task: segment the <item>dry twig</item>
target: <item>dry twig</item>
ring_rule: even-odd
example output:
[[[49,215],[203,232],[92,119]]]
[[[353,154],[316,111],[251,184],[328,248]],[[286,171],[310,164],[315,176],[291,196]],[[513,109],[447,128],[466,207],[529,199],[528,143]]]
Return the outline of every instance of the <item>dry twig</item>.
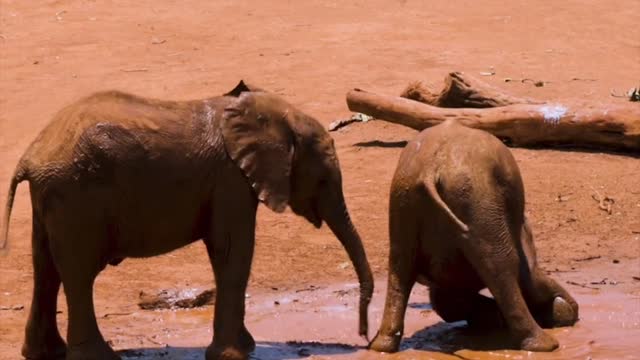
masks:
[[[608,196],[602,196],[598,191],[594,190],[595,192],[596,193],[592,194],[592,198],[599,203],[598,206],[600,210],[606,211],[609,215],[612,214],[612,206],[615,202],[616,201],[612,198]]]
[[[601,258],[601,256],[599,255],[595,256],[590,256],[583,258],[573,259],[573,261],[580,262],[592,260]]]
[[[585,288],[595,290],[600,290],[600,288],[589,286],[585,284],[578,283],[573,281],[566,281],[567,284],[569,284]]]
[[[107,313],[102,316],[102,318],[106,318],[116,316],[126,316],[134,314],[131,312],[123,312],[121,313]]]

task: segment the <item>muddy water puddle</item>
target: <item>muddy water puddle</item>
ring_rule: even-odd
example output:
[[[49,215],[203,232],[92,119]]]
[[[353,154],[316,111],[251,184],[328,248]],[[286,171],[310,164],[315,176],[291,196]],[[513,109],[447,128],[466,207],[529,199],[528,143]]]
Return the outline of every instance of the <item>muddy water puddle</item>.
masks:
[[[545,359],[640,359],[640,297],[613,291],[597,293],[587,289],[573,291],[581,307],[581,319],[577,326],[547,330],[560,341],[560,349],[551,353],[533,353],[521,351],[502,350],[506,343],[504,334],[473,333],[465,327],[465,322],[446,324],[430,308],[427,289],[417,286],[412,294],[405,322],[406,328],[401,350],[398,354],[379,354],[364,350],[366,342],[357,335],[357,284],[337,284],[325,287],[315,287],[283,291],[274,290],[247,297],[247,326],[256,339],[257,347],[251,358],[256,359],[344,358],[365,359]],[[110,337],[115,348],[126,349],[121,353],[124,359],[146,360],[151,359],[202,359],[205,348],[211,340],[213,307],[185,310],[138,311],[133,314],[126,328],[119,329]],[[384,304],[384,284],[378,284],[370,310],[370,336],[374,335],[380,321]]]

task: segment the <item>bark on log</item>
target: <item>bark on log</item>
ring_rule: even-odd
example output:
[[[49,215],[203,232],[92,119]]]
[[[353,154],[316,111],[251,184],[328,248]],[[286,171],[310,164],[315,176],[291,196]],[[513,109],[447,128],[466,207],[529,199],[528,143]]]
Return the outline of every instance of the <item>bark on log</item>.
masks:
[[[438,95],[420,82],[415,82],[408,85],[400,96],[406,98],[439,107],[452,108],[486,108],[503,106],[517,104],[541,104],[545,102],[537,101],[531,99],[518,97],[507,94],[485,82],[478,79],[459,72],[451,72],[445,79],[445,86]]]
[[[634,103],[618,104],[611,103],[607,104],[580,103],[572,104],[547,103],[543,104],[517,104],[485,109],[457,108],[456,109],[436,107],[399,97],[379,95],[356,89],[347,93],[347,103],[350,110],[366,114],[375,118],[421,130],[449,119],[456,119],[466,126],[487,131],[513,145],[526,147],[548,145],[556,146],[560,145],[626,151],[640,153],[640,106]]]

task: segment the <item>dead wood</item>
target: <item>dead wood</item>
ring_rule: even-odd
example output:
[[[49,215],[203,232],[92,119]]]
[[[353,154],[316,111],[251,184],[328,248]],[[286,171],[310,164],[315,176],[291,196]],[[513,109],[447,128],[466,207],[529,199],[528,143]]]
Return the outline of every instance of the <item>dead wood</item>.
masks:
[[[526,146],[557,145],[628,151],[640,153],[640,107],[633,103],[618,104],[614,103],[601,104],[589,103],[564,104],[556,103],[534,104],[515,104],[498,107],[478,109],[468,108],[445,108],[433,106],[400,97],[380,95],[356,89],[347,93],[347,104],[351,111],[363,113],[378,119],[399,124],[420,130],[436,125],[449,119],[456,119],[466,126],[487,131],[515,146]]]
[[[142,309],[149,310],[182,308],[186,309],[198,307],[215,304],[216,289],[208,289],[197,293],[191,290],[182,291],[172,290],[163,290],[156,294],[149,294],[142,292],[139,295],[140,299],[138,306]]]
[[[530,99],[517,97],[507,94],[485,82],[478,79],[459,72],[451,72],[445,79],[445,87],[438,93],[436,93],[420,82],[414,82],[408,85],[400,96],[406,98],[434,106],[449,108],[487,108],[518,104],[541,104],[545,102]]]

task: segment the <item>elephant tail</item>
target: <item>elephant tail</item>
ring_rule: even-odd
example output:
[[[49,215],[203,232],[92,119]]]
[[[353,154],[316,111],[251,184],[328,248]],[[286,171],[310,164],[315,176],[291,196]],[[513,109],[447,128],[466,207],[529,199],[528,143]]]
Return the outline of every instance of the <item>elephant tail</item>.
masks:
[[[439,193],[436,186],[437,180],[435,177],[424,182],[425,184],[426,191],[436,204],[459,229],[461,231],[463,236],[465,236],[468,234],[469,230],[468,226],[456,216],[446,203],[444,202]]]
[[[17,186],[21,182],[28,179],[27,175],[28,173],[25,161],[21,160],[20,161],[15,170],[13,176],[11,180],[6,203],[3,221],[3,229],[0,233],[0,251],[5,251],[7,247],[8,242],[9,226],[10,218],[15,196]]]

